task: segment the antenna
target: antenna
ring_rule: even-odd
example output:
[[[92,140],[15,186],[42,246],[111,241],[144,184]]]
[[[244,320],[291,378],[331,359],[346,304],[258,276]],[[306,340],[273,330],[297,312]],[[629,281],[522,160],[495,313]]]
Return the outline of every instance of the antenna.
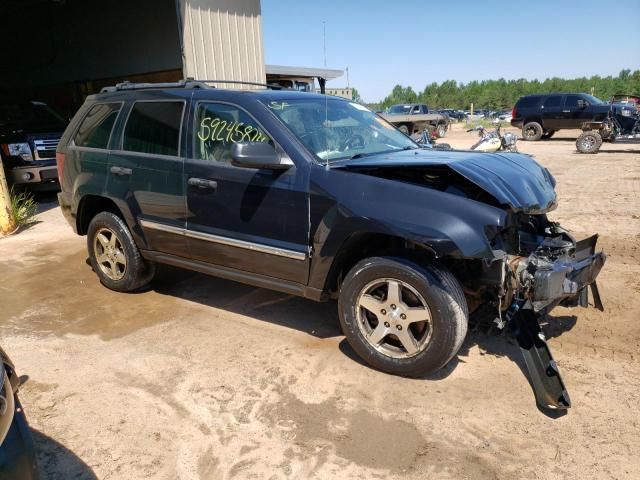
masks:
[[[325,69],[327,65],[326,56],[326,21],[323,21],[323,46],[324,64]]]

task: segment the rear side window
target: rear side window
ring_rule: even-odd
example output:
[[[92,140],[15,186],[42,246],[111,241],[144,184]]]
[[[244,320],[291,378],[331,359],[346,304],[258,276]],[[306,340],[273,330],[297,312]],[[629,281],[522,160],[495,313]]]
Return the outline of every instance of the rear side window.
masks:
[[[76,146],[106,149],[107,148],[112,129],[121,107],[121,103],[110,103],[106,104],[98,104],[93,106],[83,120],[74,138],[74,142]]]
[[[560,107],[561,103],[562,97],[558,95],[548,97],[543,104],[545,108],[556,107]]]
[[[517,107],[520,108],[530,108],[535,107],[540,99],[540,97],[538,96],[527,96],[529,97],[524,97],[520,99],[517,103]]]
[[[167,155],[174,156],[178,155],[180,128],[184,105],[183,101],[167,101],[157,102],[152,101],[148,102],[136,102],[133,106],[125,127],[123,138],[123,150],[159,155]]]

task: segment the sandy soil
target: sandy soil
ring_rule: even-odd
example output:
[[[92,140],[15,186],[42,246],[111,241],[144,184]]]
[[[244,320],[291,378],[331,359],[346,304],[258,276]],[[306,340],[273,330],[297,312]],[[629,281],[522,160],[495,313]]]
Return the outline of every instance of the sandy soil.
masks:
[[[74,235],[49,197],[35,226],[0,241],[0,340],[23,374],[31,377],[20,393],[40,450],[40,463],[47,479],[284,479],[288,478],[597,479],[640,479],[640,166],[640,148],[606,145],[597,156],[575,154],[575,132],[563,132],[548,142],[520,143],[521,151],[533,154],[557,177],[560,207],[551,215],[580,236],[598,232],[609,259],[599,279],[606,312],[589,309],[557,309],[545,329],[575,406],[565,415],[553,419],[537,410],[516,346],[511,338],[472,331],[457,358],[436,377],[413,380],[378,373],[359,362],[339,333],[334,303],[322,304],[186,272],[162,268],[151,290],[137,294],[117,294],[102,287],[86,262],[84,239]],[[457,126],[445,140],[457,147],[469,147],[476,139]]]

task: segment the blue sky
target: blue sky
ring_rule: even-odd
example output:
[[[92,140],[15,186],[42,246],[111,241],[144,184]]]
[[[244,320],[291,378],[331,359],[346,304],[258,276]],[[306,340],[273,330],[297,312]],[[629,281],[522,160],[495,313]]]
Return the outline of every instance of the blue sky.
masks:
[[[366,102],[380,101],[396,84],[409,85],[420,91],[430,82],[451,79],[462,82],[478,79],[516,78],[539,79],[555,76],[570,78],[595,75],[615,75],[623,68],[640,69],[640,0],[588,0],[480,1],[446,0],[442,2],[410,0],[387,1],[381,0],[320,0],[261,0],[266,63],[314,67],[323,67],[323,21],[326,21],[326,55],[328,68],[350,68],[350,85],[356,87]],[[346,85],[346,76],[328,83],[337,87]]]

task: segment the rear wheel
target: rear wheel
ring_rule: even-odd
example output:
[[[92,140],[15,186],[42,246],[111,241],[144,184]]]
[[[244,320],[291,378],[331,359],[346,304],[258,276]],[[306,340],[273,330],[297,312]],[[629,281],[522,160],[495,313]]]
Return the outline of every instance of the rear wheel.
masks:
[[[468,311],[466,301],[460,285],[450,272],[434,267],[424,267],[400,258],[375,257],[363,260],[353,267],[343,282],[339,297],[339,311],[341,326],[350,345],[366,362],[376,368],[389,373],[406,376],[419,376],[435,372],[447,364],[460,348],[466,334],[468,321]]]
[[[437,132],[439,138],[444,138],[447,132],[447,126],[444,124],[438,124],[437,129],[436,128]]]
[[[543,134],[543,128],[539,123],[535,122],[527,122],[523,127],[522,134],[524,140],[531,141],[537,141],[541,139]]]
[[[603,141],[601,136],[598,132],[592,131],[586,131],[581,134],[576,141],[576,147],[578,152],[586,154],[594,154],[598,152],[601,146]]]
[[[408,126],[404,124],[403,124],[399,126],[398,125],[398,129],[403,133],[406,135],[408,135],[410,134]]]
[[[154,273],[154,266],[143,259],[126,225],[122,219],[112,212],[101,212],[92,219],[89,225],[87,235],[87,243],[89,256],[92,267],[98,276],[102,284],[111,289],[117,291],[125,292],[137,290],[149,283]]]

